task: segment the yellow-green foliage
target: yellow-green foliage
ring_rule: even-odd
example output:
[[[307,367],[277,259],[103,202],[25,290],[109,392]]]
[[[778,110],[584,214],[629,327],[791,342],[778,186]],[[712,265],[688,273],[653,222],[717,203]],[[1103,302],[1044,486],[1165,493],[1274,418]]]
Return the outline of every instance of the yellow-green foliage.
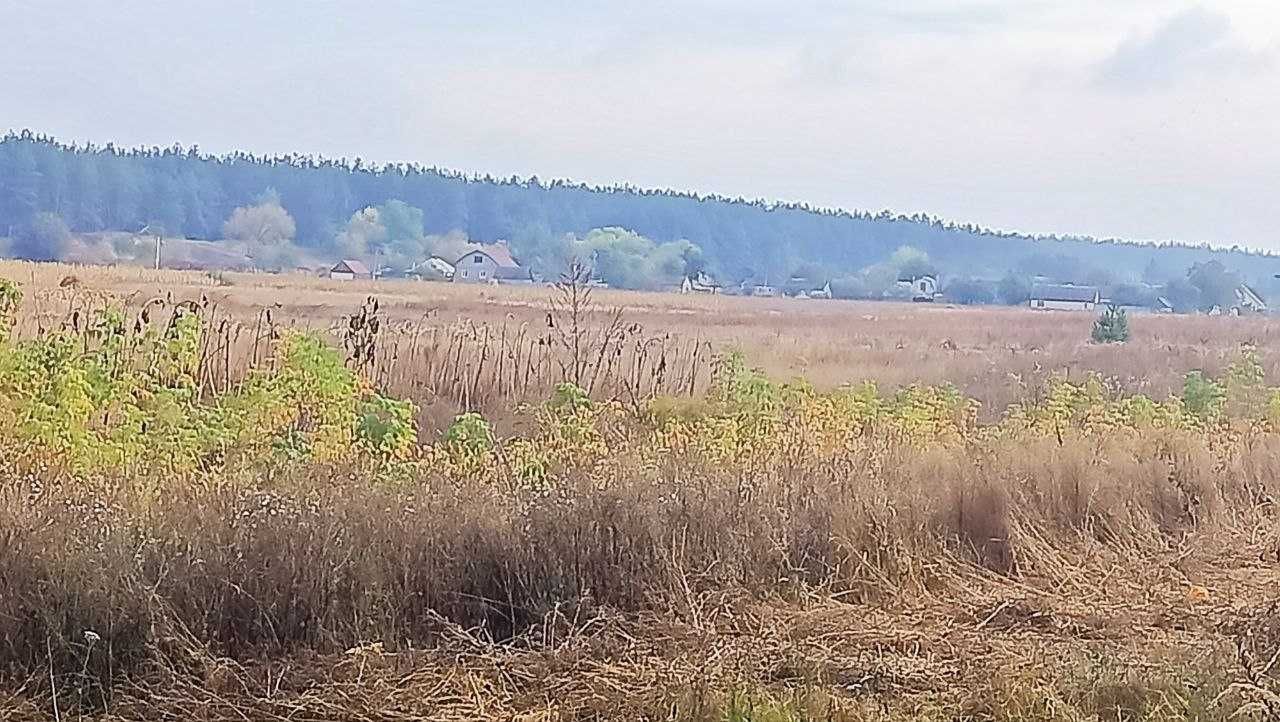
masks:
[[[461,414],[437,442],[419,445],[412,404],[380,395],[330,346],[314,335],[287,332],[275,342],[271,358],[241,383],[216,396],[201,388],[201,317],[180,311],[164,326],[130,328],[122,311],[106,308],[81,327],[18,343],[0,337],[0,431],[9,456],[82,474],[129,473],[154,478],[186,474],[216,474],[232,469],[275,469],[293,463],[349,463],[379,469],[384,479],[410,480],[422,472],[546,489],[574,474],[611,479],[610,465],[641,469],[698,467],[725,473],[783,465],[819,464],[871,458],[887,446],[962,446],[990,437],[1101,435],[1151,428],[1213,432],[1224,439],[1251,425],[1280,425],[1280,391],[1269,389],[1256,351],[1247,347],[1219,381],[1188,373],[1182,396],[1159,401],[1120,393],[1095,374],[1080,381],[1054,379],[1040,396],[1010,407],[1000,422],[981,427],[978,403],[949,386],[912,385],[887,395],[868,382],[821,393],[805,382],[774,383],[735,352],[719,360],[712,389],[705,398],[687,401],[659,400],[638,417],[618,403],[594,400],[573,384],[560,384],[547,402],[525,409],[529,431],[516,438],[498,439],[489,423],[477,413]],[[14,286],[0,284],[0,327],[8,328],[20,295]]]
[[[18,343],[0,339],[0,427],[12,455],[79,473],[165,475],[219,470],[230,463],[256,465],[303,459],[325,461],[354,456],[380,461],[411,457],[417,445],[412,405],[380,396],[343,363],[338,353],[313,336],[288,334],[279,341],[272,360],[232,391],[215,398],[202,397],[199,381],[202,326],[199,315],[179,309],[167,325],[128,329],[122,311],[108,308],[97,313],[81,330],[66,330]],[[10,299],[17,298],[12,286],[0,286],[0,320],[7,328]]]

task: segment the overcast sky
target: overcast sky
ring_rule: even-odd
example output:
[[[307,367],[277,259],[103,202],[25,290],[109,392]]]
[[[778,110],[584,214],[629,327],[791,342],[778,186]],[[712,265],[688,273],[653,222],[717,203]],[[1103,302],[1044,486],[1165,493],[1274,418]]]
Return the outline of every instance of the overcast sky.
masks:
[[[29,128],[71,141],[146,145],[195,144],[208,151],[301,152],[387,161],[413,161],[470,172],[666,187],[873,210],[920,212],[1007,229],[1210,242],[1280,250],[1280,1],[1228,0],[1198,4],[1169,0],[835,0],[776,2],[749,0],[642,1],[478,0],[445,3],[420,0],[0,0],[0,128]]]

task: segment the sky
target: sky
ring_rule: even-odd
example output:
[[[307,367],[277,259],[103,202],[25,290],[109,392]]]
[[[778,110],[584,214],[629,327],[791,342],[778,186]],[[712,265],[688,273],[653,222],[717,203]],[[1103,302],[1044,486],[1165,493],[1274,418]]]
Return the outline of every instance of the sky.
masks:
[[[1280,251],[1280,1],[1248,0],[1190,3],[1177,0],[803,0],[570,1],[290,0],[0,0],[0,130],[28,128],[70,142],[197,146],[208,152],[310,153],[380,162],[405,161],[469,172],[678,189],[873,211],[918,212],[1006,230],[1213,243]]]

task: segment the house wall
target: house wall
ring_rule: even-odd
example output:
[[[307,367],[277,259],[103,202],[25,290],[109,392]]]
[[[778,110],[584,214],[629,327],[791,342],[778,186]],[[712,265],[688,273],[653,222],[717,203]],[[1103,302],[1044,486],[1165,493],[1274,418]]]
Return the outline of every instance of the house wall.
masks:
[[[1037,310],[1089,311],[1095,309],[1095,304],[1091,301],[1068,301],[1052,300],[1032,299],[1029,303],[1030,308]]]
[[[351,281],[355,279],[355,274],[348,272],[331,272],[330,277],[332,280]]]
[[[454,281],[464,283],[488,283],[492,281],[498,268],[496,262],[483,252],[475,251],[461,258],[455,267]]]

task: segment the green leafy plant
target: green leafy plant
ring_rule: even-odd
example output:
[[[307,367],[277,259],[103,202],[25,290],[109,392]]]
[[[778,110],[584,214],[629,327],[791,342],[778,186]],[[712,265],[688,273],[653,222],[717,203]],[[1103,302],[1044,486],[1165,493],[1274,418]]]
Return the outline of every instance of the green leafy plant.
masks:
[[[1200,371],[1192,371],[1185,376],[1182,398],[1184,406],[1189,413],[1202,419],[1208,419],[1216,417],[1222,413],[1226,398],[1226,392],[1222,385],[1208,378]]]

